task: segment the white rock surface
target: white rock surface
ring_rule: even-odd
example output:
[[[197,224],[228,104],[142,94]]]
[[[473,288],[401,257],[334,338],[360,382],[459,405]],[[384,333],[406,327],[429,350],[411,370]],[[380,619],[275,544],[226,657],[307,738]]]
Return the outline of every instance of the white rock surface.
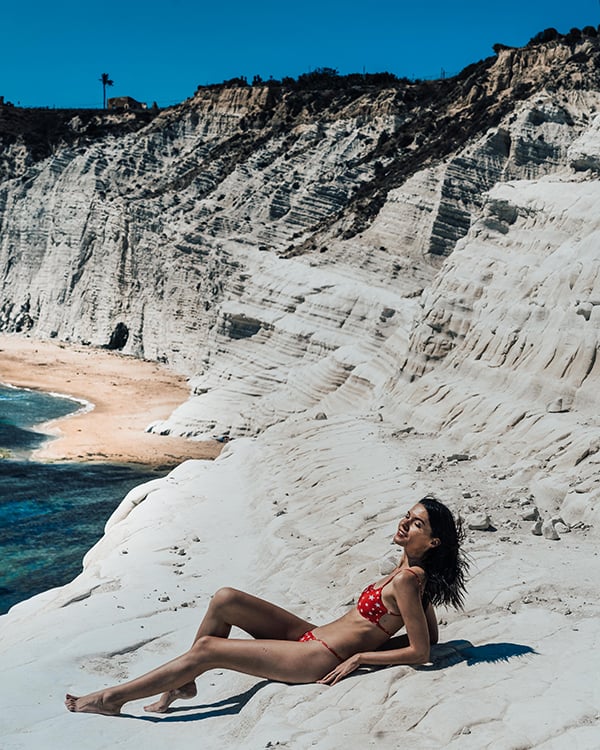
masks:
[[[514,531],[510,542],[494,541],[476,531],[467,546],[474,562],[466,613],[441,612],[443,644],[434,650],[434,667],[396,667],[346,680],[332,689],[314,685],[291,687],[218,671],[199,678],[200,694],[184,711],[151,718],[142,709],[143,701],[129,705],[126,719],[67,714],[61,703],[64,690],[83,692],[121,681],[179,653],[191,639],[211,592],[223,584],[234,585],[270,598],[317,621],[343,613],[365,582],[380,575],[378,561],[388,554],[399,511],[409,500],[433,489],[460,504],[460,484],[476,485],[488,502],[500,505],[505,488],[471,462],[460,462],[415,482],[415,462],[451,443],[433,435],[392,437],[392,426],[351,416],[318,422],[290,420],[260,438],[235,440],[215,463],[187,462],[160,483],[152,483],[144,500],[125,500],[102,541],[86,556],[86,569],[73,583],[19,605],[0,620],[5,710],[0,720],[4,749],[119,746],[161,748],[165,742],[202,742],[216,748],[265,747],[268,742],[297,747],[339,748],[340,738],[352,748],[366,744],[376,731],[381,741],[395,742],[408,736],[416,747],[488,747],[525,745],[556,747],[581,740],[597,713],[595,682],[579,678],[599,668],[596,583],[600,571],[595,540],[577,530],[556,544],[542,544],[523,527]],[[567,557],[569,576],[559,574]],[[286,445],[287,460],[282,460],[280,445]]]
[[[154,429],[202,439],[214,434],[234,437],[217,462],[186,462],[165,479],[137,490],[122,502],[75,582],[22,603],[0,619],[2,750],[148,748],[201,743],[212,748],[332,748],[407,744],[417,748],[597,748],[600,700],[595,674],[600,670],[597,529],[600,518],[599,446],[600,184],[597,179],[597,90],[539,91],[519,104],[494,128],[392,189],[376,217],[357,236],[344,236],[350,217],[332,218],[375,167],[360,160],[394,120],[387,104],[373,120],[354,110],[332,121],[298,123],[293,142],[272,141],[228,172],[209,150],[237,133],[238,121],[261,107],[260,92],[201,93],[206,101],[120,142],[103,141],[80,153],[60,152],[40,165],[29,183],[18,179],[2,187],[3,224],[0,247],[5,325],[30,315],[36,334],[105,344],[119,319],[130,329],[126,352],[167,360],[192,375],[193,397]],[[332,689],[314,685],[290,687],[223,672],[201,676],[199,696],[186,710],[151,719],[134,703],[124,719],[67,714],[61,704],[64,691],[85,692],[137,675],[187,648],[210,594],[222,584],[248,589],[319,622],[343,613],[366,583],[377,578],[399,515],[426,492],[436,492],[460,512],[491,514],[500,531],[470,533],[466,546],[474,561],[466,612],[440,612],[442,641],[429,668],[395,667],[351,678]],[[508,499],[527,496],[545,518],[561,517],[573,530],[552,544],[533,534]],[[503,51],[475,98],[507,77],[530,81],[527,58]],[[567,63],[573,51],[552,44],[540,57],[541,66]]]

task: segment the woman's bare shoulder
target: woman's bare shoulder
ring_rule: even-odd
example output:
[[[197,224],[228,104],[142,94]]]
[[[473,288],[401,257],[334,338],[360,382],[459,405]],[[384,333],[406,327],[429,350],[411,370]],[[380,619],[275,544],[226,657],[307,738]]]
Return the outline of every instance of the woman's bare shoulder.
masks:
[[[426,575],[424,570],[419,566],[416,565],[403,568],[393,579],[394,588],[399,591],[406,590],[413,590],[418,589],[419,591],[423,590],[426,579]]]

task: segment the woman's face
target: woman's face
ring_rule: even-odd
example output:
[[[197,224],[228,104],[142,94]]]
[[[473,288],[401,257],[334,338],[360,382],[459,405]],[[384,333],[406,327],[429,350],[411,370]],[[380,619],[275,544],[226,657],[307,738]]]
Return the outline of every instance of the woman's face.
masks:
[[[430,549],[439,545],[440,541],[437,537],[433,537],[428,515],[427,511],[422,504],[416,503],[399,522],[398,529],[393,538],[393,542],[403,547],[405,551],[409,556],[417,558],[421,557]]]

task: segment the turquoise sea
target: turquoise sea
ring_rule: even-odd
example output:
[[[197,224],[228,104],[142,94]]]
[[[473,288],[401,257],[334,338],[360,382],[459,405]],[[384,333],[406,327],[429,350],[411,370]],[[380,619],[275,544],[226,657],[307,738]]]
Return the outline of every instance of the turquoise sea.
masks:
[[[0,615],[16,603],[44,590],[67,583],[80,572],[82,557],[102,535],[105,522],[128,491],[137,485],[167,473],[139,466],[90,463],[41,463],[30,460],[30,453],[48,437],[35,430],[34,425],[66,415],[82,408],[82,404],[68,398],[0,385],[0,560]]]

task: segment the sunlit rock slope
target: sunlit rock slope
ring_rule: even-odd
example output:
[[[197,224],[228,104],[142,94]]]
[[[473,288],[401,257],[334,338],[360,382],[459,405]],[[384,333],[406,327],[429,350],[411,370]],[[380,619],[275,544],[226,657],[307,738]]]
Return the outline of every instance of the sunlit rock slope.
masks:
[[[191,376],[192,398],[153,430],[196,437],[256,435],[288,417],[376,412],[384,404],[393,418],[459,434],[465,451],[495,451],[499,462],[521,462],[530,482],[551,466],[559,475],[552,483],[552,502],[588,519],[595,516],[598,409],[597,319],[599,310],[597,176],[600,167],[599,82],[600,43],[594,36],[507,49],[447,80],[422,82],[316,75],[310,84],[200,88],[193,98],[144,122],[68,120],[49,154],[28,138],[5,137],[0,188],[0,329],[114,348],[130,354],[166,362]]]
[[[598,632],[600,403],[598,341],[600,306],[600,43],[595,35],[572,34],[520,49],[498,48],[498,54],[445,81],[417,82],[317,76],[310,86],[230,86],[201,89],[190,100],[145,121],[73,115],[41,142],[38,127],[19,135],[15,113],[0,112],[3,140],[0,155],[0,330],[103,346],[168,363],[191,376],[192,397],[153,430],[197,438],[231,437],[217,461],[186,461],[166,477],[134,489],[118,507],[75,581],[15,606],[0,622],[4,693],[0,729],[3,750],[74,747],[158,750],[168,744],[199,743],[216,748],[361,748],[372,745],[464,750],[598,748]],[[144,713],[140,703],[127,704],[127,717],[68,716],[61,703],[66,689],[79,695],[136,676],[179,654],[191,640],[210,595],[220,586],[233,585],[282,604],[317,624],[338,616],[354,603],[361,586],[394,569],[398,551],[388,545],[401,513],[427,491],[439,495],[464,517],[472,563],[465,612],[438,610],[441,638],[425,667],[398,666],[354,675],[333,687],[284,685],[217,669],[199,677],[197,699],[157,719]]]

